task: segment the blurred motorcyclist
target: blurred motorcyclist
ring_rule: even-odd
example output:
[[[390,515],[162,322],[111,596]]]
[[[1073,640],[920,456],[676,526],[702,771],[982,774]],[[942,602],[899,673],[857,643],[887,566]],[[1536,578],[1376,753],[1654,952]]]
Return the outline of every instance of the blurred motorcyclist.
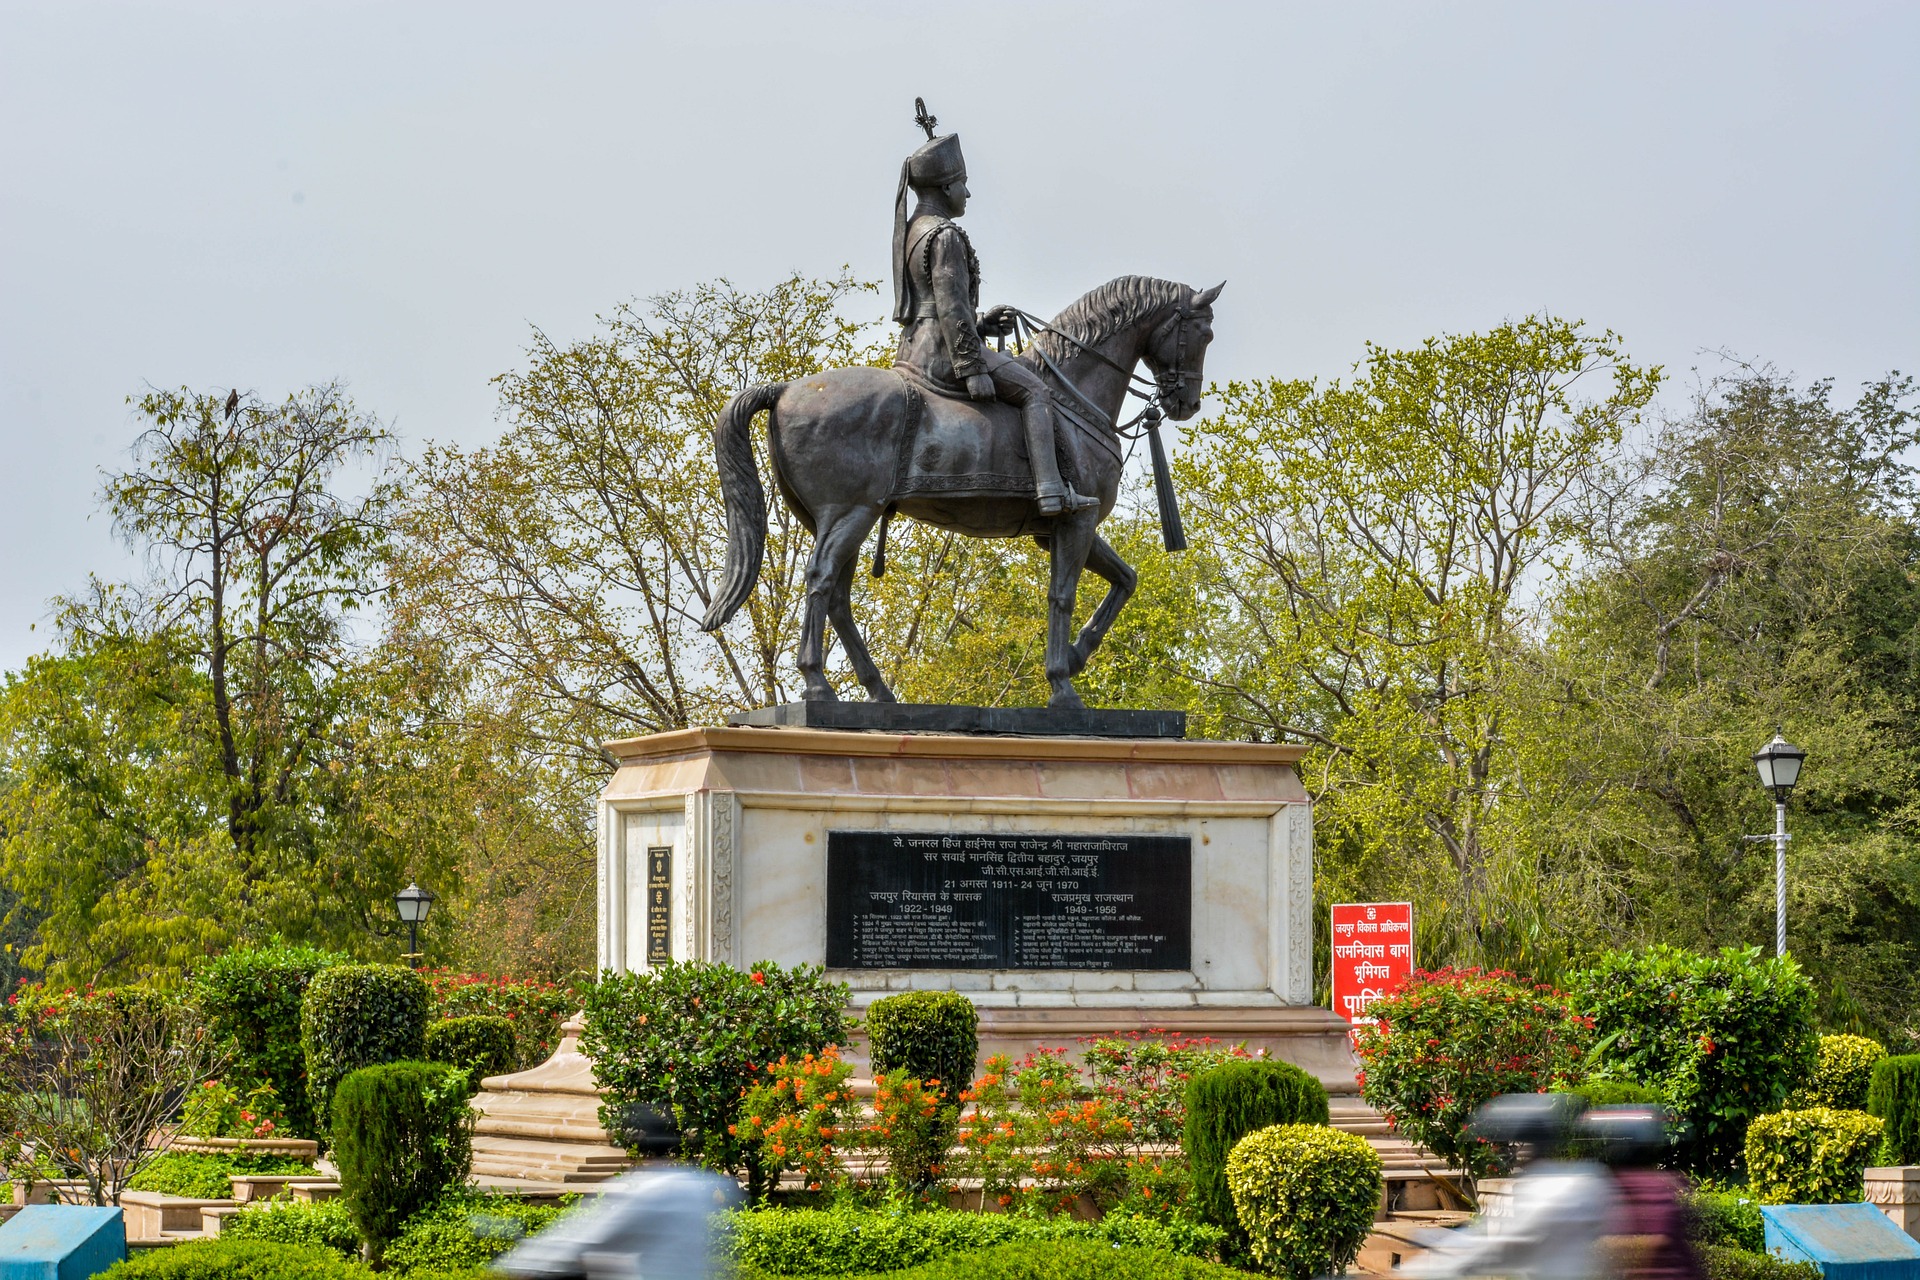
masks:
[[[736,1181],[703,1169],[661,1158],[601,1185],[594,1200],[562,1216],[545,1230],[522,1241],[492,1264],[495,1271],[532,1280],[695,1280],[706,1280],[716,1270],[711,1219],[716,1212],[739,1205],[744,1198]],[[678,1150],[680,1138],[667,1114],[646,1105],[633,1105],[621,1117],[622,1140],[631,1150],[662,1158]]]
[[[1581,1105],[1575,1097],[1562,1094],[1513,1094],[1492,1099],[1477,1111],[1468,1131],[1474,1137],[1517,1148],[1519,1166],[1504,1213],[1480,1216],[1462,1230],[1426,1235],[1431,1250],[1403,1267],[1408,1274],[1436,1279],[1470,1276],[1502,1276],[1518,1280],[1592,1280],[1607,1269],[1599,1239],[1607,1229],[1617,1198],[1612,1178],[1598,1162],[1560,1158]]]

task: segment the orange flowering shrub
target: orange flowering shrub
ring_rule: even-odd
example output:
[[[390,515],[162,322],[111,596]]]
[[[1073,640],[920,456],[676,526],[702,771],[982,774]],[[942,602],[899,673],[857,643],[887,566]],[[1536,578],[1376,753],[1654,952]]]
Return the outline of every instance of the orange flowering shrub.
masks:
[[[924,1194],[939,1183],[955,1133],[956,1108],[950,1103],[938,1080],[922,1080],[897,1074],[875,1076],[874,1120],[868,1132],[872,1144],[887,1155],[890,1182],[897,1190]]]
[[[766,1068],[766,1079],[746,1090],[738,1121],[728,1129],[730,1134],[758,1153],[758,1164],[770,1182],[788,1170],[797,1170],[808,1190],[820,1192],[844,1177],[839,1154],[844,1139],[852,1138],[855,1098],[847,1082],[854,1068],[840,1060],[838,1046],[829,1045],[818,1055],[806,1054],[794,1062],[784,1055]]]
[[[1110,1096],[1084,1097],[1080,1073],[1060,1049],[1039,1049],[1014,1064],[1001,1054],[989,1059],[986,1072],[961,1098],[968,1106],[961,1119],[958,1142],[965,1157],[965,1174],[983,1180],[983,1198],[1004,1206],[1059,1211],[1067,1209],[1084,1193],[1104,1207],[1115,1203],[1126,1193],[1133,1161],[1133,1123]]]

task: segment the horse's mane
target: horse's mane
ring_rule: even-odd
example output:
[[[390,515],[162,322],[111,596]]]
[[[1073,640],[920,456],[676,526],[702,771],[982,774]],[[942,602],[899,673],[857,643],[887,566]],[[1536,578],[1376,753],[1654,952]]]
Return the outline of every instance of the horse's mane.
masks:
[[[1040,333],[1035,343],[1057,362],[1076,355],[1075,341],[1094,348],[1152,311],[1184,301],[1192,291],[1183,284],[1145,276],[1127,275],[1098,286],[1065,308],[1051,322],[1051,326],[1074,339],[1071,343],[1052,333]]]

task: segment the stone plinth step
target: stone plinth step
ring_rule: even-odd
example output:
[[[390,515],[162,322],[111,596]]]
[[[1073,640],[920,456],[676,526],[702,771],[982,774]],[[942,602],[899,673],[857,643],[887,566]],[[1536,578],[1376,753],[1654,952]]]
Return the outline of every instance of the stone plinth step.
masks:
[[[474,1136],[472,1172],[477,1176],[541,1182],[597,1182],[613,1177],[631,1167],[632,1161],[624,1150],[606,1144],[564,1143],[487,1135]]]

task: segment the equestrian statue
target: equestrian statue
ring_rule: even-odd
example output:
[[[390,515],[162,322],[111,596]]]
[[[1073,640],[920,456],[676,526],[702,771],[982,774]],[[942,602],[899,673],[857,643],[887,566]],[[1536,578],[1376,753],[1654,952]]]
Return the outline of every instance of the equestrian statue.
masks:
[[[826,625],[830,621],[871,700],[894,702],[851,613],[851,589],[865,537],[880,524],[874,574],[883,572],[887,521],[896,513],[978,538],[1030,536],[1051,555],[1046,671],[1052,708],[1083,708],[1073,684],[1135,588],[1137,575],[1097,531],[1117,500],[1127,435],[1148,434],[1168,548],[1184,546],[1157,429],[1161,416],[1184,421],[1198,412],[1218,286],[1202,290],[1152,277],[1124,276],[1092,290],[1045,325],[1006,305],[978,313],[980,269],[969,239],[957,223],[971,195],[958,135],[935,136],[936,121],[915,101],[927,139],[901,166],[893,233],[894,318],[903,328],[893,368],[839,368],[788,382],[752,386],[729,401],[714,430],[715,448],[728,525],[725,577],[701,624],[708,632],[723,626],[747,599],[758,579],[767,536],[766,502],[750,434],[755,416],[766,410],[774,480],[789,507],[814,535],[797,663],[807,701],[831,701],[837,696],[825,675]],[[1089,568],[1110,587],[1078,635],[1069,640],[1079,578]],[[1123,425],[1119,417],[1130,392],[1149,401],[1142,415]],[[985,345],[1024,332],[1028,340],[1016,355]],[[1151,391],[1134,390],[1142,361],[1152,376]]]

